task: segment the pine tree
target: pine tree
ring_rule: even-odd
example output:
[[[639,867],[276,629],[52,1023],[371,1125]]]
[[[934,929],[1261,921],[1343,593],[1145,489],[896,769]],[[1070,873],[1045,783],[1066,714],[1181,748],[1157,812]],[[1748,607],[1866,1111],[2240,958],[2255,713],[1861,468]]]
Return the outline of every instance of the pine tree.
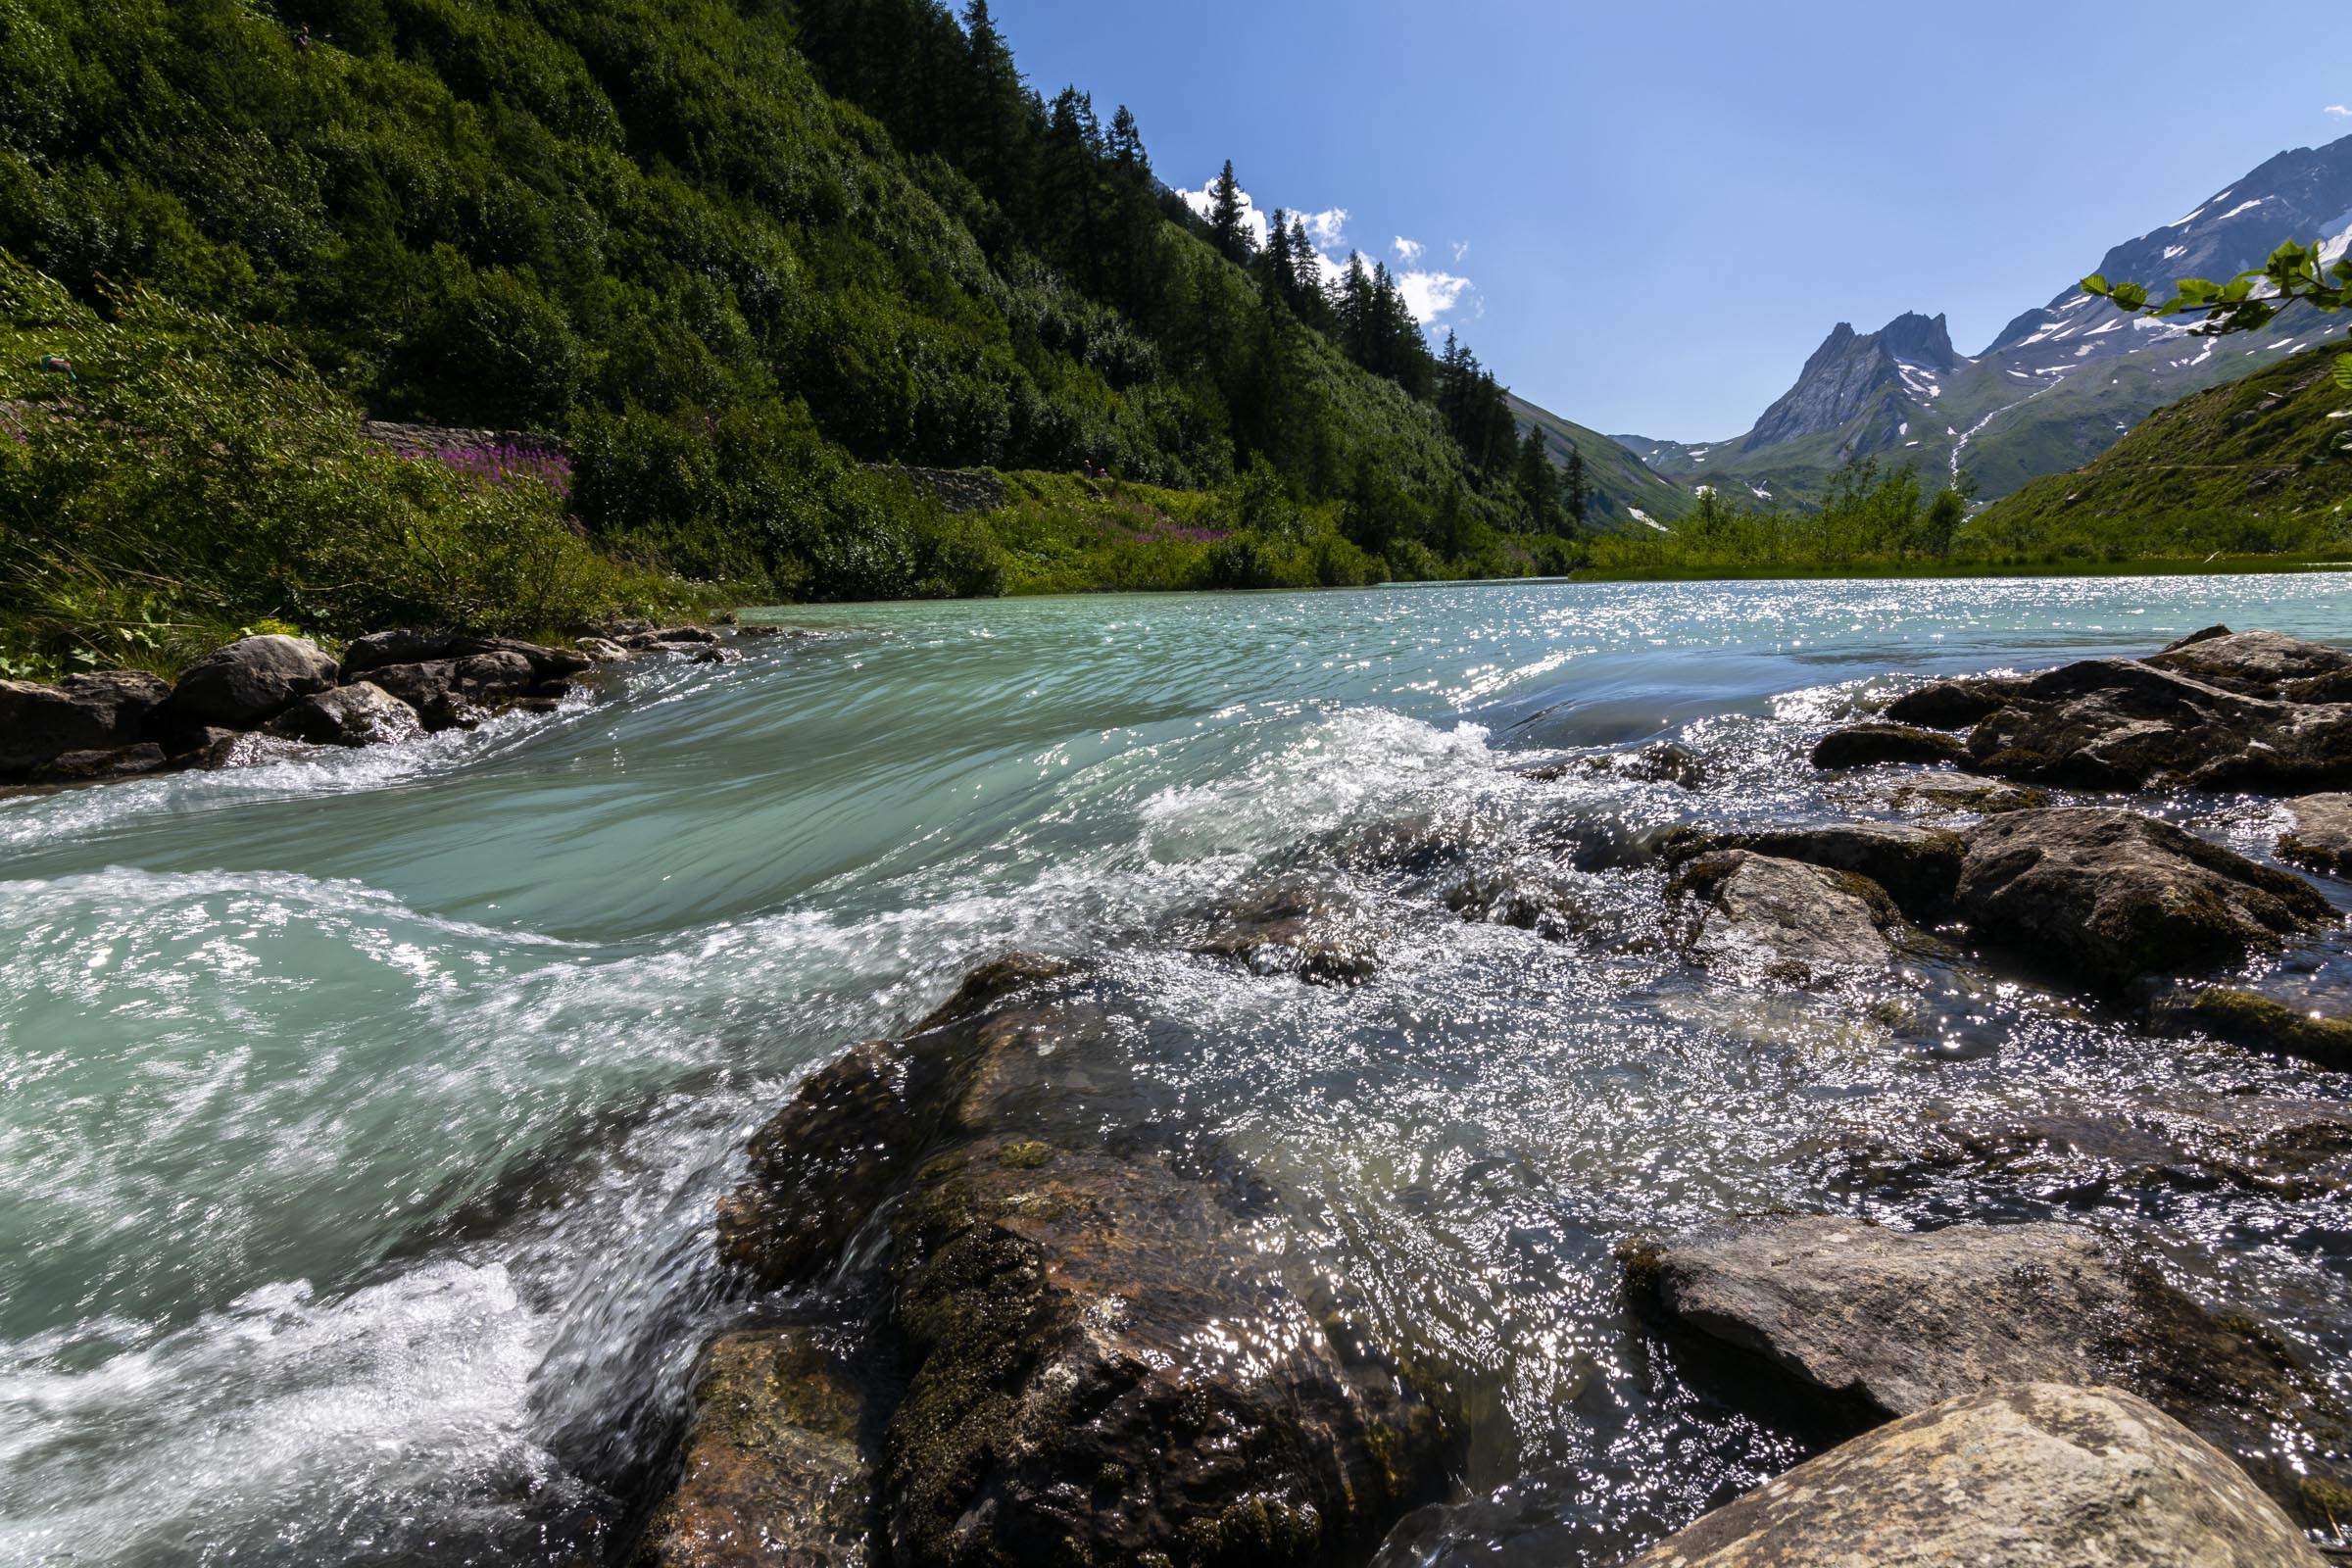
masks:
[[[1278,207],[1270,216],[1267,247],[1262,256],[1262,282],[1268,297],[1287,306],[1294,306],[1297,288],[1288,213]]]
[[[1114,165],[1123,172],[1149,174],[1151,166],[1140,133],[1138,123],[1128,107],[1122,103],[1115,112],[1109,133],[1109,152]]]
[[[1572,444],[1569,450],[1560,490],[1561,509],[1571,533],[1581,531],[1586,521],[1588,503],[1586,466],[1581,452]]]
[[[1558,519],[1557,473],[1551,461],[1549,445],[1542,430],[1531,424],[1519,448],[1516,480],[1531,531],[1545,533],[1556,531]]]
[[[1244,197],[1231,161],[1227,160],[1210,189],[1211,205],[1209,216],[1212,243],[1230,260],[1238,264],[1247,264],[1252,249],[1252,240],[1246,224]]]

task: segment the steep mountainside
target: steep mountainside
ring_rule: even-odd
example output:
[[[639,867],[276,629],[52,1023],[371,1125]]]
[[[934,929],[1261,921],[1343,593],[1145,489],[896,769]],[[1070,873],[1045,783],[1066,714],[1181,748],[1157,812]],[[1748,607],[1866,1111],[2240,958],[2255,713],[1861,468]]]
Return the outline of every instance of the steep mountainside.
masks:
[[[1508,403],[1519,429],[1539,428],[1548,440],[1555,462],[1563,465],[1571,448],[1584,460],[1588,496],[1587,524],[1601,528],[1637,525],[1643,519],[1664,523],[1680,518],[1691,509],[1694,501],[1686,488],[1660,476],[1618,441],[1568,420],[1514,395]]]
[[[2188,323],[2131,317],[2070,285],[2040,308],[2020,314],[1974,359],[1954,354],[1940,320],[1908,314],[1867,336],[1840,322],[1809,360],[1794,384],[1744,435],[1698,445],[1620,436],[1651,468],[1684,484],[1801,501],[1817,494],[1830,471],[1856,457],[1919,466],[1933,479],[1966,469],[1985,499],[2003,497],[2040,475],[2067,471],[2096,457],[2155,409],[2310,347],[2336,324],[2307,310],[2290,311],[2256,340],[2210,340],[2189,334]],[[2160,287],[2182,275],[2222,279],[2259,265],[2285,239],[2321,240],[2331,262],[2352,243],[2352,136],[2323,147],[2282,153],[2173,221],[2109,250],[2095,270]]]
[[[1316,296],[1310,320],[1244,254],[1221,254],[1155,178],[1131,116],[1101,117],[1075,90],[1042,102],[978,6],[968,32],[935,0],[0,0],[0,247],[91,304],[125,282],[291,337],[335,390],[369,412],[423,421],[555,432],[568,438],[579,469],[570,500],[592,532],[696,577],[758,582],[794,596],[869,597],[985,584],[986,573],[943,564],[955,531],[867,464],[1091,469],[1186,489],[1238,485],[1270,467],[1288,497],[1336,507],[1351,487],[1381,494],[1410,544],[1430,536],[1450,558],[1523,519],[1508,462],[1471,462],[1430,400],[1431,356],[1389,289],[1380,321]]]
[[[2294,520],[2319,515],[2332,522],[2352,505],[2352,395],[2334,383],[2333,368],[2344,347],[2329,342],[2160,409],[2080,470],[2038,478],[1984,511],[1971,526],[1997,541],[2012,541],[2023,547],[2052,534],[2094,534],[2112,522],[2161,545],[2173,533],[2203,537],[2218,523],[2228,531],[2211,537],[2211,548],[2255,551],[2291,547]]]

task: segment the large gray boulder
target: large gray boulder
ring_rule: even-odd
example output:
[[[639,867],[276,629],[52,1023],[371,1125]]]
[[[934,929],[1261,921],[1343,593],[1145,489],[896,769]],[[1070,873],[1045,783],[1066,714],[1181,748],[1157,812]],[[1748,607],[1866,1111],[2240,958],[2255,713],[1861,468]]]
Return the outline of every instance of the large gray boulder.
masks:
[[[2322,789],[2352,781],[2352,705],[2280,700],[2212,683],[2151,662],[2103,659],[2077,662],[2032,677],[2009,703],[1977,725],[1966,743],[1972,766],[1993,774],[2096,788],[2136,789],[2158,784],[2277,791]]]
[[[2234,633],[2214,627],[2209,634],[2195,634],[2147,659],[2147,664],[2182,673],[2207,683],[2260,697],[2305,700],[2311,682],[2352,672],[2352,651],[2265,630]]]
[[[270,733],[311,744],[354,747],[411,739],[422,733],[423,726],[416,710],[372,682],[362,680],[303,699],[270,723]]]
[[[1629,1271],[1669,1317],[1879,1417],[1907,1415],[1948,1398],[2026,1382],[2119,1385],[2152,1401],[2230,1454],[2272,1494],[2314,1523],[2325,1523],[2327,1490],[2352,1480],[2326,1450],[2342,1418],[2322,1388],[2263,1338],[2231,1327],[2169,1285],[2118,1244],[2082,1227],[2054,1224],[1958,1226],[1927,1233],[1901,1233],[1836,1215],[1730,1226],[1634,1251]]]
[[[2122,1390],[2032,1383],[1949,1399],[1855,1439],[1726,1504],[1633,1559],[1627,1568],[2322,1568],[2324,1560],[2287,1519],[2222,1455],[2148,1403]]]
[[[2116,988],[2142,977],[2234,962],[2333,917],[2332,906],[2303,879],[2254,862],[2163,821],[2117,808],[2077,808],[2013,811],[1970,828],[1954,903],[1980,940],[2069,963],[2096,986]]]
[[[2352,793],[2323,793],[2303,797],[2289,803],[2290,827],[2278,841],[2278,852],[2282,858],[2334,874],[2352,874]]]
[[[1882,969],[1893,958],[1901,912],[1885,891],[1867,877],[1743,850],[1729,850],[1700,857],[1678,875],[1669,891],[1697,908],[1688,945],[1694,958],[1735,975],[1758,975],[1801,986],[1820,985],[1858,971]]]
[[[0,776],[23,776],[70,753],[111,752],[142,743],[149,718],[168,699],[172,689],[158,677],[143,671],[116,670],[72,674],[53,684],[0,680]]]
[[[415,710],[426,731],[474,726],[488,716],[492,706],[517,701],[531,694],[540,681],[526,655],[509,650],[500,650],[422,663],[380,664],[367,672],[368,680]]]
[[[562,680],[590,668],[595,660],[584,651],[550,647],[509,638],[450,632],[433,633],[403,629],[375,633],[356,640],[345,649],[343,667],[345,680],[356,679],[387,666],[452,662],[485,655],[510,654],[520,656],[530,666],[535,682]]]
[[[172,723],[183,728],[216,727],[240,731],[257,727],[307,696],[334,688],[340,675],[335,660],[307,640],[273,634],[243,638],[215,651],[188,667],[174,687],[169,707]]]

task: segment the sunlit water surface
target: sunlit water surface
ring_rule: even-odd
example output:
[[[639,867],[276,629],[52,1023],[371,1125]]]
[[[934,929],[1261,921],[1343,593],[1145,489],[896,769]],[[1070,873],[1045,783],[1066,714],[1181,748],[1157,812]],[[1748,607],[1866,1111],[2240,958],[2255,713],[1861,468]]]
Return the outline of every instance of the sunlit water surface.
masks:
[[[920,1014],[973,963],[1011,947],[1096,956],[1132,1004],[1132,1052],[1163,1122],[1253,1162],[1296,1240],[1462,1417],[1466,1454],[1455,1500],[1399,1528],[1389,1561],[1602,1562],[1802,1456],[1800,1423],[1693,1383],[1624,1306],[1610,1249],[1625,1237],[1760,1209],[1871,1209],[1895,1222],[2093,1208],[2133,1218],[2195,1290],[2258,1309],[2345,1388],[2347,1225],[2326,1205],[2235,1192],[2147,1195],[1930,1183],[1896,1198],[1845,1180],[1839,1147],[1933,1105],[2235,1091],[2341,1097],[2328,1077],[2217,1048],[2149,1044],[2107,1018],[1966,965],[1922,964],[1868,991],[1780,994],[1691,972],[1661,940],[1661,874],[1622,845],[1674,821],[1814,817],[1839,808],[1801,759],[1819,732],[1910,676],[2151,648],[2212,621],[2352,639],[2341,578],[1433,587],[1308,595],[1116,598],[812,610],[782,616],[822,636],[753,643],[737,666],[643,665],[564,712],[393,749],[0,801],[0,1563],[591,1562],[613,1545],[702,1336],[731,1308],[709,1268],[710,1212],[747,1132],[813,1062]],[[1176,934],[1223,902],[1302,878],[1351,906],[1381,956],[1369,984],[1331,990],[1192,955]],[[1705,786],[1518,776],[1519,760],[1672,734],[1708,763]],[[2269,802],[2185,800],[2175,814],[2260,855],[2278,825]],[[1466,884],[1542,888],[1560,916],[1539,931],[1461,915]]]

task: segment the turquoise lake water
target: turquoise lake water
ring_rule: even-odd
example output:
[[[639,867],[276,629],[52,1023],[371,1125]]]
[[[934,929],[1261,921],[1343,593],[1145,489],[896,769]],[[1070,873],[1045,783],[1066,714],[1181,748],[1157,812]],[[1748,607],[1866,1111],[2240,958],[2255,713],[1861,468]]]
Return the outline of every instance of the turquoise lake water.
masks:
[[[1623,1237],[1753,1209],[1870,1206],[1835,1176],[1839,1138],[1935,1102],[2215,1091],[2343,1097],[2330,1077],[2210,1046],[2151,1046],[2111,1020],[1960,966],[1890,977],[1885,994],[1761,995],[1690,971],[1660,940],[1659,873],[1613,849],[1671,822],[1803,818],[1848,808],[1802,760],[1812,738],[1909,677],[2153,648],[2213,621],[2352,641],[2346,579],[2308,577],[1434,586],[1298,595],[1120,597],[797,610],[768,615],[817,635],[745,643],[742,663],[636,665],[562,711],[391,749],[0,800],[0,1564],[576,1562],[605,1549],[702,1336],[731,1308],[708,1267],[709,1215],[745,1137],[812,1062],[921,1014],[973,964],[1014,947],[1100,957],[1134,1000],[1136,1056],[1173,1118],[1245,1152],[1264,1174],[1302,1250],[1363,1299],[1387,1340],[1443,1375],[1469,1436],[1457,1498],[1399,1530],[1391,1560],[1596,1562],[1801,1456],[1804,1436],[1689,1387],[1622,1304],[1609,1250]],[[2127,1207],[2194,1289],[2256,1307],[2344,1384],[2352,1227],[2324,1203],[2194,1194]],[[1305,878],[1365,912],[1381,967],[1354,990],[1313,988],[1196,956],[1169,933],[1254,888]],[[1698,790],[1610,775],[1541,784],[1515,763],[1664,736],[1706,760]],[[1403,844],[1444,846],[1446,864],[1549,890],[1557,929],[1466,919]],[[2099,1206],[2063,1193],[2000,1190],[1915,1194],[1891,1217]],[[2174,814],[2256,855],[2278,830],[2271,802],[2194,799]]]

